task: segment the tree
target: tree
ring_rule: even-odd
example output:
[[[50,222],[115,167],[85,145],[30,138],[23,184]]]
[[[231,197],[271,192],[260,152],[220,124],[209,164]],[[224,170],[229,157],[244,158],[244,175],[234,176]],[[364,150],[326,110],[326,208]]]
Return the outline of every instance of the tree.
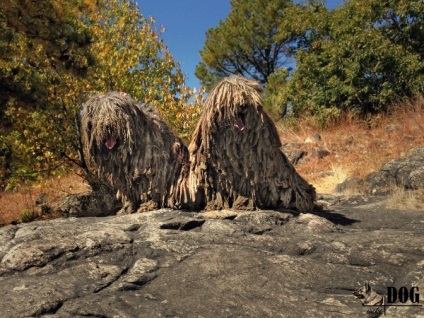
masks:
[[[202,93],[195,97],[194,91],[184,86],[185,79],[178,63],[175,62],[171,54],[160,38],[160,32],[155,31],[153,18],[145,19],[134,2],[120,0],[102,0],[98,11],[94,12],[90,18],[89,25],[94,38],[91,52],[97,56],[95,65],[89,70],[91,91],[107,91],[114,90],[127,92],[135,99],[156,107],[165,119],[181,137],[187,140],[193,130],[200,111],[200,101]]]
[[[289,81],[282,87],[284,103],[292,105],[295,114],[308,112],[325,118],[346,110],[355,109],[363,113],[372,113],[384,110],[397,99],[424,93],[424,58],[423,54],[424,24],[424,3],[419,0],[391,0],[387,1],[369,0],[352,0],[327,15],[327,20],[315,24],[305,23],[308,27],[304,32],[302,45],[296,57],[297,65]],[[299,8],[298,14],[305,14],[305,7]],[[318,15],[309,15],[309,19],[316,19]]]
[[[293,51],[293,44],[290,37],[277,39],[277,28],[279,21],[287,18],[285,11],[291,0],[232,0],[230,13],[225,21],[221,21],[218,27],[209,29],[206,35],[206,41],[203,49],[200,53],[203,61],[197,65],[195,74],[208,90],[219,78],[233,74],[237,74],[254,79],[264,84],[268,81],[268,77],[278,69],[284,67],[289,67]]]
[[[15,98],[28,104],[41,106],[45,104],[44,98],[48,96],[47,88],[53,78],[58,78],[56,73],[65,72],[70,72],[81,75],[92,63],[92,56],[88,49],[90,41],[87,27],[80,20],[82,10],[89,10],[91,2],[82,0],[66,1],[45,0],[37,2],[25,0],[20,1],[6,0],[0,11],[0,28],[1,32],[0,39],[0,61],[1,65],[0,72],[1,107],[2,111],[9,100]]]
[[[280,90],[282,86],[286,85],[287,80],[288,76],[288,71],[285,67],[277,70],[272,74],[268,77],[268,81],[266,85],[266,88],[263,93],[264,105],[265,108],[272,117],[276,120],[283,118],[287,112],[287,106],[284,102],[283,90]]]
[[[0,93],[7,92],[7,99],[2,105],[2,130],[0,147],[10,151],[0,151],[0,156],[11,173],[16,176],[38,176],[40,172],[52,173],[60,169],[69,171],[71,162],[82,168],[86,176],[91,175],[85,160],[80,133],[80,116],[83,104],[91,93],[113,90],[125,91],[137,99],[154,105],[182,137],[186,137],[193,128],[200,110],[199,101],[193,97],[193,91],[184,86],[184,77],[179,67],[155,31],[153,19],[148,20],[143,17],[134,3],[126,0],[69,1],[61,0],[43,0],[38,2],[24,1],[12,6],[13,10],[3,10],[1,26],[5,32],[0,39],[0,50],[6,53],[0,59],[3,80],[0,84]],[[28,26],[23,30],[18,19],[25,12],[28,16]],[[25,11],[27,3],[33,9]],[[40,26],[37,30],[33,25]]]
[[[53,166],[58,165],[58,160],[52,160],[51,151],[45,148],[61,148],[59,144],[49,145],[45,144],[46,131],[45,121],[41,117],[55,120],[56,112],[49,113],[55,102],[51,95],[52,88],[60,85],[61,79],[60,74],[68,74],[74,76],[82,76],[92,63],[91,53],[88,49],[90,38],[86,26],[82,23],[80,18],[83,10],[90,10],[92,4],[88,1],[62,1],[46,0],[37,2],[24,0],[20,1],[5,0],[0,10],[0,146],[1,179],[7,179],[13,172],[27,174],[31,165],[32,169],[39,170],[44,165]],[[22,145],[23,140],[27,141],[26,146]]]

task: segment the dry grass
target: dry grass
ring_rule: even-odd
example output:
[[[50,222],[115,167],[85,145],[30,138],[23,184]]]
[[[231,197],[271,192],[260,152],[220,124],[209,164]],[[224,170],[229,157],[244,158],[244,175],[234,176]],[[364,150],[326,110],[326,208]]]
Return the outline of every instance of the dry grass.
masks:
[[[348,178],[348,173],[346,172],[342,166],[336,166],[332,165],[330,170],[328,174],[324,174],[324,176],[320,177],[319,182],[319,187],[318,192],[321,193],[330,193],[333,191],[337,184],[341,183],[346,180],[347,176]]]
[[[424,210],[424,189],[414,190],[410,190],[410,191],[399,188],[397,188],[391,195],[386,205],[387,208],[406,210],[420,210],[420,211]]]
[[[33,184],[20,186],[17,190],[13,191],[0,192],[0,226],[21,220],[27,218],[27,220],[36,219],[40,219],[55,218],[59,216],[54,213],[42,213],[42,202],[46,206],[54,209],[67,194],[83,193],[91,190],[89,187],[78,175],[74,174],[69,176],[61,178],[54,178]],[[39,204],[36,204],[36,200],[43,201]]]
[[[281,138],[283,143],[292,142],[302,142],[310,135],[318,133],[322,136],[321,146],[328,150],[331,154],[323,159],[313,158],[308,162],[296,167],[300,174],[317,188],[319,193],[331,193],[337,184],[342,182],[348,177],[363,178],[371,172],[379,169],[383,163],[395,158],[405,156],[409,150],[415,147],[424,145],[424,97],[395,105],[391,113],[387,115],[381,115],[368,119],[361,119],[353,114],[349,114],[324,129],[318,127],[312,118],[302,118],[291,124],[284,123],[278,123]],[[34,203],[41,194],[46,194],[46,201],[49,206],[55,207],[67,193],[82,193],[90,190],[88,186],[79,176],[71,175],[64,178],[47,180],[41,183],[20,187],[16,192],[0,192],[0,225],[17,221],[25,210],[36,215],[40,214],[41,206]],[[422,208],[424,204],[424,191],[410,191],[397,190],[393,195],[387,207],[407,209]],[[315,146],[307,143],[306,149],[313,151]],[[41,215],[40,218],[47,218],[56,217],[55,215]]]
[[[385,163],[395,158],[404,157],[411,148],[424,145],[424,97],[408,101],[393,106],[391,113],[366,119],[360,118],[354,114],[348,114],[334,123],[330,124],[328,128],[324,129],[318,127],[312,118],[301,118],[295,124],[279,123],[279,127],[281,132],[280,136],[283,142],[303,142],[309,135],[319,133],[322,138],[320,146],[328,150],[331,154],[323,159],[313,158],[308,162],[296,167],[302,176],[315,186],[320,193],[328,193],[334,190],[336,184],[340,182],[340,175],[348,177],[363,178],[371,172],[376,171]]]

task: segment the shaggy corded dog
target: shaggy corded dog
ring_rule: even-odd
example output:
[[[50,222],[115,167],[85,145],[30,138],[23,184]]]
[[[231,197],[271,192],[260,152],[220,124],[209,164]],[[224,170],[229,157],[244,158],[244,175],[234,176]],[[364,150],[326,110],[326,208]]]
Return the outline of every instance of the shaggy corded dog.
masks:
[[[184,184],[188,170],[188,152],[182,141],[174,134],[159,116],[134,100],[124,93],[110,92],[110,93],[94,96],[87,101],[82,115],[82,130],[89,159],[95,162],[101,175],[107,176],[115,190],[120,192],[124,206],[120,213],[129,213],[137,211],[141,206],[150,209],[165,207],[178,208],[182,206],[182,196],[179,191],[184,189]]]
[[[261,87],[258,82],[239,76],[231,76],[220,81],[209,94],[205,102],[203,113],[195,131],[194,136],[189,146],[190,158],[190,172],[189,179],[191,199],[190,205],[196,209],[219,209],[223,208],[254,209],[290,208],[300,211],[309,211],[313,209],[316,195],[314,187],[307,183],[296,171],[285,155],[280,151],[281,143],[275,126],[272,120],[263,109],[263,103],[260,95]]]
[[[315,196],[315,189],[300,176],[286,157],[280,150],[281,143],[275,125],[263,109],[260,93],[261,87],[257,82],[238,76],[231,76],[218,83],[208,96],[204,106],[204,110],[196,129],[188,151],[182,142],[159,117],[123,93],[114,92],[92,97],[86,104],[82,118],[82,129],[89,158],[97,164],[100,174],[108,177],[112,185],[122,196],[124,205],[123,213],[133,212],[146,205],[151,209],[163,207],[180,208],[196,210],[229,208],[244,209],[257,209],[287,208],[302,211],[310,211],[314,208]]]

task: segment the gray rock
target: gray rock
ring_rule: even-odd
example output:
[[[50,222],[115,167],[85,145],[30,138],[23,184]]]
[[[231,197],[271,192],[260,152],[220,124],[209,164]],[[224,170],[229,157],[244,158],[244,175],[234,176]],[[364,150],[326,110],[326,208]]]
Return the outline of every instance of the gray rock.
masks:
[[[1,317],[202,317],[364,317],[367,309],[351,294],[368,280],[379,294],[384,294],[388,286],[419,286],[424,290],[424,225],[421,212],[406,212],[383,209],[378,199],[349,201],[338,196],[328,198],[331,210],[312,214],[296,214],[289,211],[222,211],[223,217],[219,217],[220,212],[194,213],[164,209],[145,213],[120,216],[56,219],[0,228],[0,299]],[[417,308],[388,307],[385,314],[391,317],[413,317],[420,313]]]
[[[307,154],[307,152],[303,150],[298,150],[291,153],[290,152],[289,160],[294,164],[292,165],[297,165],[301,159],[305,157]]]
[[[112,189],[105,185],[100,185],[98,189],[90,193],[82,194],[74,194],[66,196],[61,203],[58,209],[59,213],[66,217],[85,217],[104,216],[116,214],[117,211],[122,208],[122,203],[116,199],[116,197]]]
[[[305,140],[304,142],[307,143],[317,143],[321,141],[322,139],[320,135],[318,134],[315,134],[308,136]]]
[[[35,203],[36,205],[45,204],[47,203],[47,194],[43,193],[40,193],[37,197],[35,201]]]
[[[422,167],[417,167],[417,169],[411,171],[408,176],[405,183],[405,188],[410,189],[424,189],[424,166],[420,166]]]
[[[360,192],[360,189],[363,188],[363,180],[362,180],[358,178],[350,177],[351,178],[347,178],[346,180],[339,184],[337,184],[335,191],[339,193],[347,192],[356,193]]]
[[[407,189],[420,189],[424,188],[424,147],[418,147],[411,150],[406,158],[395,159],[383,165],[379,171],[372,173],[365,178],[367,191],[373,194],[385,194],[391,191],[395,187],[399,187]]]
[[[315,154],[318,159],[322,159],[327,156],[331,154],[330,153],[328,150],[323,149],[319,149],[315,151]]]
[[[304,148],[304,144],[302,143],[286,143],[282,145],[281,149],[282,151],[292,163],[292,164],[297,165],[307,157],[308,153],[309,152],[305,149]]]
[[[317,133],[306,138],[304,143],[284,143],[281,148],[283,152],[292,163],[294,165],[298,165],[303,164],[309,161],[313,158],[323,159],[324,158],[331,154],[328,150],[323,148],[324,146],[322,142],[321,136]]]

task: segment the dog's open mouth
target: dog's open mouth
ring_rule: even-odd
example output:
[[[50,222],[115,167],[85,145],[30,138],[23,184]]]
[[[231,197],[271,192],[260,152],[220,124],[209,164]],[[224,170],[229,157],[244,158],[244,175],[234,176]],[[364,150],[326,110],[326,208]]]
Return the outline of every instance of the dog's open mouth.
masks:
[[[240,114],[240,112],[234,120],[234,125],[239,131],[243,131],[245,129],[244,118],[245,117],[244,114]]]
[[[116,139],[112,136],[109,136],[105,143],[106,147],[110,150],[111,150],[115,147],[116,143]]]
[[[356,292],[353,292],[353,294],[356,298],[360,299],[364,299],[366,297],[364,295]]]

